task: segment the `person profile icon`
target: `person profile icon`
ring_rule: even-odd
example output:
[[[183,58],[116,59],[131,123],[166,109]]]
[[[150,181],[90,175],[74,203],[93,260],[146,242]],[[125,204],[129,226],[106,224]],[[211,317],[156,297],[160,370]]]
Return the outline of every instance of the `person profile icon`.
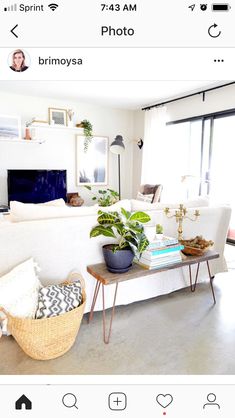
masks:
[[[23,72],[27,70],[29,68],[27,64],[26,66],[26,59],[27,59],[26,55],[24,51],[20,49],[16,49],[12,54],[10,58],[10,61],[9,66],[12,71],[19,72]]]
[[[220,409],[220,405],[214,401],[216,401],[216,395],[213,393],[209,393],[207,396],[208,403],[206,403],[203,405],[203,409],[204,409],[210,406],[214,406],[218,408],[219,409]]]

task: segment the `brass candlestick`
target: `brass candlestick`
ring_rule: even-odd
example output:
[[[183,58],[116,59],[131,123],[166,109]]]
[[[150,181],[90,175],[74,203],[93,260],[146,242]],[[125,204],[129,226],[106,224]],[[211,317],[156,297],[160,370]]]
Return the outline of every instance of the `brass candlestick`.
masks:
[[[184,204],[180,204],[179,207],[180,208],[174,211],[176,212],[172,215],[168,215],[170,214],[170,209],[165,207],[164,212],[168,218],[170,218],[175,217],[178,224],[178,240],[181,241],[183,237],[182,238],[183,230],[183,221],[184,219],[188,219],[192,221],[196,221],[200,215],[199,210],[195,210],[194,215],[193,213],[194,218],[192,219],[188,214],[187,216],[188,211],[187,210],[183,205]]]

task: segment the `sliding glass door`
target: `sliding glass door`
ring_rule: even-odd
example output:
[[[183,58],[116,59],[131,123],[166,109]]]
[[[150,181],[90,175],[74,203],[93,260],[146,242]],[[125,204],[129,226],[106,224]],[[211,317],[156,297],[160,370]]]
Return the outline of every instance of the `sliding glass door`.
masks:
[[[235,194],[233,190],[234,174],[235,136],[235,112],[229,111],[199,117],[168,124],[168,148],[175,138],[179,147],[182,151],[177,159],[179,164],[174,169],[178,177],[181,176],[181,181],[185,188],[185,196],[189,198],[196,195],[209,195],[211,201],[220,204],[229,204],[232,208],[232,215],[228,238],[235,243]]]

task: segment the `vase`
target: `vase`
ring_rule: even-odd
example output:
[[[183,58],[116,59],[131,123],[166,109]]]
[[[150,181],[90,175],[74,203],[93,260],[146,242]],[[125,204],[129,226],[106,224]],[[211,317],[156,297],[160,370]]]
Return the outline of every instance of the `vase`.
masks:
[[[27,126],[25,130],[25,135],[24,139],[27,140],[31,140],[31,135],[30,130]]]

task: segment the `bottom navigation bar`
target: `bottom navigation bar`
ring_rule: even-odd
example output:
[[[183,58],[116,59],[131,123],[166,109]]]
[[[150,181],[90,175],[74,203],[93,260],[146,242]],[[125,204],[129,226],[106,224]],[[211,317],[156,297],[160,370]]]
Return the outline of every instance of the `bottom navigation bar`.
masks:
[[[235,385],[127,385],[122,385],[22,385],[0,386],[1,396],[0,413],[5,418],[23,415],[19,411],[27,410],[27,416],[37,417],[53,415],[58,416],[80,416],[87,418],[95,415],[98,418],[102,418],[114,416],[127,417],[137,417],[144,416],[149,418],[164,417],[180,417],[185,418],[216,417],[231,418],[234,407],[234,397]]]

